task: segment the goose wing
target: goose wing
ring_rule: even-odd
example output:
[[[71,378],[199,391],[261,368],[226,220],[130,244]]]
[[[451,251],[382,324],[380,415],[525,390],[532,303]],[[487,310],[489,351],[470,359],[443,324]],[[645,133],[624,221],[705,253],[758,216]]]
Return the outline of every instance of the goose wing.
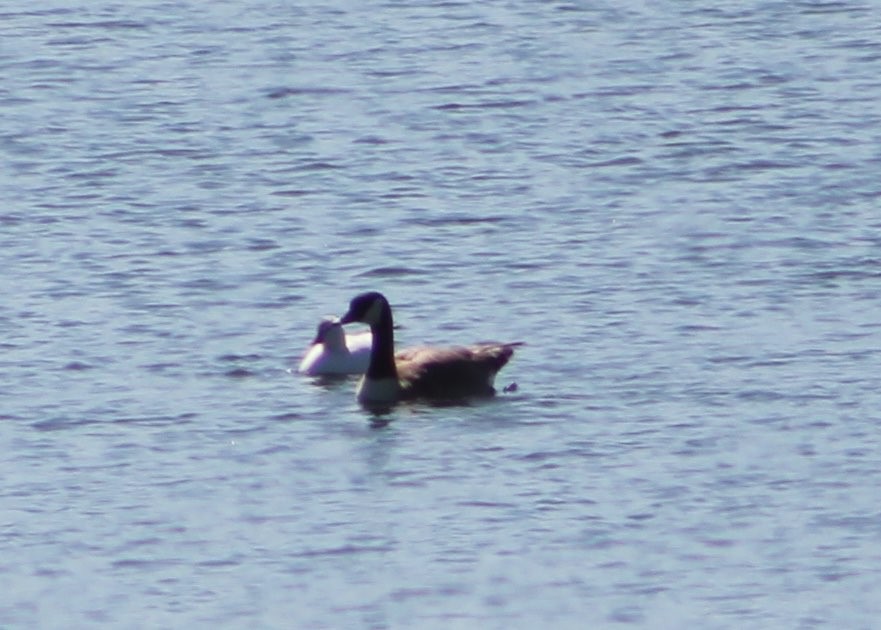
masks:
[[[403,394],[407,397],[455,398],[478,395],[491,395],[494,391],[493,384],[496,373],[508,362],[516,347],[523,344],[519,343],[485,343],[464,347],[419,347],[402,350],[396,354],[396,363]]]

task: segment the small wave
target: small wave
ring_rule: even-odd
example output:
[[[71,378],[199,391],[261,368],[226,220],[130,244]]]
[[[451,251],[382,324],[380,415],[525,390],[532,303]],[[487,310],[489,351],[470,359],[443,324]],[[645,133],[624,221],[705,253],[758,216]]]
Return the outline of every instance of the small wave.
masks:
[[[412,222],[417,225],[428,226],[465,225],[500,224],[510,220],[510,217],[502,216],[484,216],[480,217],[468,216],[461,217],[451,216],[423,218],[417,218]]]
[[[234,368],[225,372],[225,376],[238,379],[253,377],[256,373],[252,371],[245,368]]]
[[[94,366],[83,362],[77,361],[72,361],[64,366],[63,370],[78,371],[84,371],[94,369]]]
[[[321,87],[279,87],[268,90],[266,93],[267,98],[273,99],[277,99],[300,96],[336,96],[349,93],[351,91],[343,88]]]
[[[395,277],[415,275],[425,275],[427,271],[410,267],[385,266],[371,269],[358,275],[358,277]]]

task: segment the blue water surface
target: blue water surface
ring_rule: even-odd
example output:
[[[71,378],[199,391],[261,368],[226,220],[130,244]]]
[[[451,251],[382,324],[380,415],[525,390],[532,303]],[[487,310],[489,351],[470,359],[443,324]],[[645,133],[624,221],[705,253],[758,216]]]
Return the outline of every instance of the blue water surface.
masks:
[[[0,579],[0,625],[5,627],[528,628],[536,627],[872,628],[881,614],[881,352],[881,9],[871,2],[340,2],[12,2],[0,6],[0,283]],[[450,407],[406,405],[378,419],[356,405],[353,380],[324,382],[292,374],[322,315],[342,315],[352,295],[382,290],[393,304],[400,344],[525,341],[497,382],[518,387],[491,400]]]

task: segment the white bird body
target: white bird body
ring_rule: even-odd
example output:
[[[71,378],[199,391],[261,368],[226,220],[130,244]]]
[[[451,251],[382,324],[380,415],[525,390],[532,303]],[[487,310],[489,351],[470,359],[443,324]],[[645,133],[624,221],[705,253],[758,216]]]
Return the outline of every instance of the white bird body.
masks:
[[[302,359],[298,369],[300,373],[313,376],[327,375],[364,374],[369,364],[372,344],[372,335],[369,331],[347,334],[337,318],[326,318],[319,324],[316,337]]]

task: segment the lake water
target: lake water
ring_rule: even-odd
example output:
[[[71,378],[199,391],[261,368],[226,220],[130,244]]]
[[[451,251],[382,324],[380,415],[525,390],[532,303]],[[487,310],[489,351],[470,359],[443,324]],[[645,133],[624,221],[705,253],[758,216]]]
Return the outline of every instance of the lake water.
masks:
[[[482,628],[536,627],[872,628],[881,613],[881,6],[871,2],[411,2],[10,2],[0,6],[0,261],[2,268],[0,383],[0,623],[3,627]],[[525,340],[498,380],[518,391],[456,407],[402,406],[379,422],[355,404],[353,380],[325,384],[291,374],[323,314],[342,315],[351,297],[364,290],[383,290],[394,306],[400,344]]]

